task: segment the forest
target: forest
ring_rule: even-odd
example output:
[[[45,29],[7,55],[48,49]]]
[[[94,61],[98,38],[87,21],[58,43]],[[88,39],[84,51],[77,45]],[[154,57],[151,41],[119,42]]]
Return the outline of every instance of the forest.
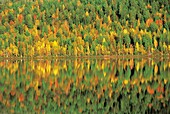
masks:
[[[166,114],[170,113],[170,50],[170,0],[0,0],[0,109],[0,113],[14,114],[41,113],[74,114],[85,113],[106,114],[104,113],[122,114],[127,113],[138,114],[142,113],[151,114],[161,113]]]
[[[170,51],[170,9],[168,0],[119,0],[48,0],[27,0],[23,1],[19,0],[8,0],[0,3],[0,57],[28,57],[51,56],[57,57],[62,56],[97,56],[110,55],[108,56],[117,55],[159,55],[157,56],[168,54]]]

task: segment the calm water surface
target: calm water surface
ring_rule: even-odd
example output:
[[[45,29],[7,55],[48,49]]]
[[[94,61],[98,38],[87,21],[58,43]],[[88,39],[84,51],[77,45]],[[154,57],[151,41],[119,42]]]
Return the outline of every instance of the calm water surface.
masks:
[[[113,113],[170,113],[170,60],[134,59],[121,60],[103,59],[58,59],[56,60],[0,60],[0,113],[55,113],[97,113],[101,114],[110,112]]]

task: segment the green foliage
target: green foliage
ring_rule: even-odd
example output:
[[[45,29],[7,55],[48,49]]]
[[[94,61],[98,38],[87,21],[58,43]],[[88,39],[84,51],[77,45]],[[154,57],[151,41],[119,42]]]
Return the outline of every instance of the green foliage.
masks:
[[[150,49],[153,45],[152,43],[152,39],[150,38],[148,34],[147,34],[142,37],[142,41],[146,50]]]
[[[131,39],[130,39],[129,35],[125,35],[123,38],[124,42],[125,43],[127,47],[129,47],[131,43]]]
[[[11,12],[9,12],[8,15],[9,22],[12,21],[14,21],[15,18],[13,13]]]
[[[6,31],[6,27],[2,25],[0,27],[0,34],[4,34]]]
[[[158,29],[158,25],[154,22],[152,23],[151,24],[149,28],[152,32],[156,32]]]
[[[143,16],[145,21],[149,18],[150,18],[150,15],[149,10],[144,10],[143,12]]]
[[[26,15],[25,19],[25,23],[28,27],[29,28],[33,28],[33,21],[32,16],[33,15],[30,14]]]
[[[24,32],[24,28],[22,24],[17,24],[19,25],[16,25],[15,29],[16,27],[16,30],[20,33],[18,34],[22,34]]]
[[[56,54],[64,53],[75,56],[80,55],[94,55],[103,54],[103,55],[120,53],[125,55],[125,52],[138,52],[145,55],[148,50],[152,50],[152,53],[162,51],[162,53],[169,52],[169,33],[170,18],[169,13],[169,8],[168,1],[163,0],[163,2],[156,0],[153,1],[149,0],[142,0],[138,1],[134,0],[100,0],[102,1],[94,0],[76,0],[71,1],[55,0],[44,1],[38,0],[37,2],[31,1],[26,1],[11,0],[4,2],[8,5],[1,4],[0,9],[1,14],[0,19],[0,33],[6,35],[3,35],[2,41],[5,46],[8,50],[2,50],[2,55],[8,51],[13,53],[14,51],[17,53],[19,48],[20,53],[27,53],[28,49],[26,48],[32,49],[32,56],[35,55],[50,56],[52,52],[54,56],[60,56]],[[22,36],[23,39],[17,47],[13,46],[13,44],[9,45],[6,45],[8,41],[12,42],[16,42],[22,38],[17,39],[18,36]],[[81,36],[81,41],[74,40]],[[136,44],[139,44],[138,48],[134,48]],[[158,37],[155,41],[152,36]],[[55,49],[53,45],[57,45],[57,49]],[[85,45],[86,41],[90,44]],[[3,40],[6,38],[8,39],[7,41]],[[124,34],[124,29],[127,29]]]

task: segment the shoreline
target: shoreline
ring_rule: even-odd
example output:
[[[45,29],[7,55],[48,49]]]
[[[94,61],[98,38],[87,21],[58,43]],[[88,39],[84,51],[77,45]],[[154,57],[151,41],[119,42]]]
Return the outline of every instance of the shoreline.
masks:
[[[159,59],[162,58],[166,59],[170,59],[170,54],[166,54],[162,55],[99,55],[83,56],[44,56],[28,57],[0,57],[0,60],[25,60],[23,59],[31,60],[46,59],[133,59],[144,58],[148,59],[147,58]]]

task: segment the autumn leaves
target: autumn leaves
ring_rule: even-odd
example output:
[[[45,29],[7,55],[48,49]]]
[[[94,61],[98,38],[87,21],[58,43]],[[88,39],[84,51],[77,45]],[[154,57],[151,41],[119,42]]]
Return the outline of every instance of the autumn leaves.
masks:
[[[136,1],[132,3],[125,4],[125,1],[114,1],[112,4],[112,1],[89,2],[81,1],[64,2],[51,0],[47,3],[42,0],[34,2],[29,2],[26,5],[21,2],[10,2],[2,7],[1,12],[0,21],[1,19],[0,28],[0,57],[22,57],[51,56],[68,56],[113,55],[144,55],[150,52],[154,53],[158,52],[162,54],[168,53],[170,51],[169,38],[169,29],[167,28],[169,21],[169,16],[166,7],[158,4],[157,2],[154,2],[148,5],[148,4],[144,2]],[[125,8],[130,7],[130,10]],[[134,4],[131,7],[130,4]],[[135,7],[138,9],[137,11]]]

